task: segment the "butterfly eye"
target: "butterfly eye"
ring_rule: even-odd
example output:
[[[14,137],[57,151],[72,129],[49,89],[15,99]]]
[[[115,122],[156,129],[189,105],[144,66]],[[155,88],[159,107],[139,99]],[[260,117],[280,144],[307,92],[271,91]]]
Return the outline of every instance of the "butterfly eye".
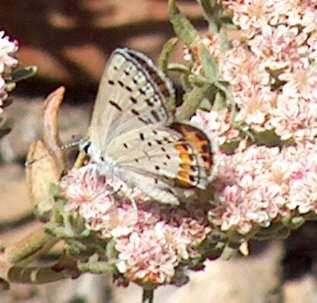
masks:
[[[91,146],[91,142],[90,141],[87,141],[83,142],[80,146],[80,150],[87,154],[88,154],[89,148]]]

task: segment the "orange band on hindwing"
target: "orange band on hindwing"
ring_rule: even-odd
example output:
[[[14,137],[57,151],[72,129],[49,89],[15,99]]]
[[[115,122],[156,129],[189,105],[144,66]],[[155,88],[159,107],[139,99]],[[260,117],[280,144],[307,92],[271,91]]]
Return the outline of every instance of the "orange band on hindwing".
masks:
[[[206,135],[200,130],[190,125],[179,123],[174,123],[170,126],[183,136],[183,143],[177,143],[175,147],[179,153],[180,159],[180,169],[177,176],[177,186],[189,188],[197,186],[200,182],[200,178],[203,176],[208,178],[211,174],[211,171],[213,163],[211,145],[210,141]],[[201,171],[202,169],[206,170],[202,173]],[[200,159],[200,164],[198,159]]]

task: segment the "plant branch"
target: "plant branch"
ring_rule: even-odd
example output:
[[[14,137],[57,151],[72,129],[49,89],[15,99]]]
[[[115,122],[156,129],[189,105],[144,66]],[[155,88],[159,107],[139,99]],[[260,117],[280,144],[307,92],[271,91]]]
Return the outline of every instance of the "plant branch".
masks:
[[[12,283],[37,284],[41,284],[53,282],[63,279],[69,278],[70,274],[66,271],[62,271],[58,272],[51,267],[44,267],[36,266],[28,267],[12,265],[6,262],[0,261],[0,277],[5,281]]]
[[[154,297],[154,289],[149,289],[143,288],[142,301],[142,303],[153,303]]]
[[[40,226],[22,239],[12,244],[5,248],[4,257],[5,261],[12,265],[24,263],[22,264],[28,263],[32,261],[36,258],[45,253],[59,241],[58,239],[46,233],[44,229],[44,226]]]

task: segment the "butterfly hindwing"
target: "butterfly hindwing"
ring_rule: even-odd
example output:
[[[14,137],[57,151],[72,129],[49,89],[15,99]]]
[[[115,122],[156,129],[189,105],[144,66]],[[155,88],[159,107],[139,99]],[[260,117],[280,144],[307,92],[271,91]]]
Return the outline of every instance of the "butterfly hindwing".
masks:
[[[108,154],[119,166],[143,175],[152,176],[154,184],[159,180],[171,186],[185,188],[206,188],[209,180],[211,169],[211,151],[207,149],[211,146],[208,138],[202,131],[190,125],[175,122],[169,127],[154,125],[141,128],[118,137],[113,141],[113,145],[109,146]],[[121,153],[116,152],[121,149]],[[192,136],[191,139],[186,136]],[[201,152],[203,148],[205,153]]]

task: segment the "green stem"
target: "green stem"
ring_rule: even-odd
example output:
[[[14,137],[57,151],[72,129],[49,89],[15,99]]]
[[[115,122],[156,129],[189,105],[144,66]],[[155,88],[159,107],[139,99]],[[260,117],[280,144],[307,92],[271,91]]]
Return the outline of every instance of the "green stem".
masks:
[[[154,289],[147,289],[143,288],[142,303],[153,303],[154,297]]]
[[[40,226],[31,233],[20,240],[12,244],[5,248],[5,261],[12,265],[24,263],[23,264],[29,263],[39,256],[45,253],[60,240],[46,233],[43,226]]]
[[[182,105],[178,108],[176,116],[178,121],[181,121],[190,119],[191,117],[196,111],[199,107],[202,100],[206,95],[210,87],[210,84],[206,84],[201,87],[196,87],[194,88],[189,92],[184,95],[184,101]]]
[[[71,277],[71,275],[66,271],[59,271],[61,272],[56,271],[50,267],[44,267],[34,266],[30,267],[16,266],[11,266],[10,264],[0,261],[0,278],[10,283],[36,284],[43,284],[57,281]]]

